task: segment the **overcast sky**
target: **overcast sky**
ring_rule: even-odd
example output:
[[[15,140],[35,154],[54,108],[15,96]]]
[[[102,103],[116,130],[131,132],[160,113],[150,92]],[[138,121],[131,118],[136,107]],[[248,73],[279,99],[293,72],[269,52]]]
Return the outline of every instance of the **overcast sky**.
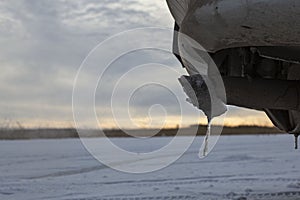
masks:
[[[58,127],[73,126],[72,105],[72,92],[74,80],[79,66],[87,55],[97,44],[111,36],[120,32],[135,28],[154,26],[172,28],[174,22],[169,12],[165,1],[161,0],[146,1],[142,0],[19,0],[2,0],[0,4],[0,58],[1,62],[0,85],[0,118],[1,126],[14,125],[18,122],[25,127]],[[258,112],[233,108],[228,114],[227,124],[270,124],[264,114]],[[165,105],[170,108],[172,116],[168,122],[169,127],[175,125],[178,113],[176,109],[176,101],[163,95],[165,91],[156,90],[151,97],[159,104]],[[143,118],[147,117],[149,107],[152,102],[145,97],[139,99],[133,98],[135,115],[143,127]],[[121,61],[123,65],[141,64],[149,59],[149,55],[157,54],[157,52],[145,52],[140,55],[129,55]],[[179,64],[167,54],[162,61],[175,69],[184,73]],[[109,121],[105,115],[105,107],[101,106],[101,93],[95,98],[99,100],[97,104],[98,117]],[[174,83],[174,87],[178,87],[177,77],[153,70],[154,74],[159,72],[160,77]],[[113,70],[109,73],[121,73],[117,70]],[[113,126],[110,122],[106,127]],[[135,64],[135,60],[140,61]]]

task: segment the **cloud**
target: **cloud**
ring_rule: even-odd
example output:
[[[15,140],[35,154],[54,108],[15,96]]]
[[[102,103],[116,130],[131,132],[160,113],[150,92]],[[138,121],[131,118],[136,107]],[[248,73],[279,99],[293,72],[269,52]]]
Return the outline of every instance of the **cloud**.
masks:
[[[112,35],[128,29],[149,26],[173,27],[172,19],[164,2],[159,0],[155,1],[113,0],[92,1],[78,0],[46,0],[40,1],[18,0],[0,1],[0,57],[1,63],[0,86],[0,119],[10,118],[14,120],[33,121],[52,119],[68,121],[72,119],[71,104],[71,99],[73,83],[78,67],[91,49],[100,42]]]

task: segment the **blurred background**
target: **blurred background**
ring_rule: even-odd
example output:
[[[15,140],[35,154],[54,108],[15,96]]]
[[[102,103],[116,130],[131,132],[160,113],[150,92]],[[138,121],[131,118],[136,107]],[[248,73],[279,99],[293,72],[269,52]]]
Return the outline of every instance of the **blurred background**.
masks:
[[[17,1],[0,1],[0,59],[1,63],[0,84],[0,128],[70,128],[74,127],[72,111],[72,92],[74,80],[78,69],[84,59],[93,48],[98,44],[113,35],[131,29],[145,27],[160,27],[173,29],[174,22],[165,1],[159,0],[148,1],[134,0],[104,0],[100,1],[70,0],[48,0],[38,1],[21,0]],[[231,107],[225,120],[225,125],[232,126],[246,125],[273,126],[267,118],[264,113],[235,107]],[[166,127],[177,127],[180,116],[174,114],[167,122]],[[136,122],[141,128],[155,128],[155,123],[150,127],[145,122],[142,113]],[[100,117],[106,120],[105,128],[115,128],[115,124],[103,113]],[[169,66],[185,71],[174,57]],[[143,59],[142,55],[123,60],[122,64],[131,64],[134,59]],[[180,87],[176,76],[163,77],[174,82],[174,87]],[[206,120],[204,116],[198,120],[200,124],[205,124]],[[194,124],[193,120],[183,125],[189,126]],[[136,112],[144,112],[146,108],[141,108]],[[100,110],[106,109],[98,105]],[[155,119],[160,121],[160,115]],[[86,76],[87,83],[90,77]]]

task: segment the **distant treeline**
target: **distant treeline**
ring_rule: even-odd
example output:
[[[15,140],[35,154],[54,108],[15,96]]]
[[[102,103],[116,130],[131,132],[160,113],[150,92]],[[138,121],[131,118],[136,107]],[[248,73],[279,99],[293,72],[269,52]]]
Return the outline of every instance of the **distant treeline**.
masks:
[[[44,129],[0,129],[0,139],[4,140],[29,139],[46,139],[69,138],[79,138],[78,133],[76,129],[68,128],[70,129],[54,129],[46,128]],[[164,136],[175,136],[178,132],[178,128],[172,129],[164,129],[160,130],[152,129],[127,130],[109,129],[105,130],[101,133],[101,131],[97,130],[90,130],[88,129],[84,130],[80,130],[80,136],[85,137],[103,137],[103,133],[108,137],[130,137],[134,136],[143,137],[148,137],[153,136],[157,137]],[[240,126],[236,127],[223,127],[222,134],[225,135],[238,135],[261,134],[282,134],[283,132],[274,127],[245,126]],[[185,136],[194,135],[194,131],[197,127],[193,126],[194,127],[182,128],[180,130],[180,135]],[[203,125],[198,125],[197,135],[205,135],[207,127]]]

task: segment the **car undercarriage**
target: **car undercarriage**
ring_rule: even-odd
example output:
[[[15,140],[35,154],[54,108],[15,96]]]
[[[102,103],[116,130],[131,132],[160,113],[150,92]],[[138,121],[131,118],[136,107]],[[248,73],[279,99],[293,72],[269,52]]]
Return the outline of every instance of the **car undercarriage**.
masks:
[[[276,127],[298,137],[300,133],[300,22],[300,2],[296,0],[185,0],[167,0],[171,12],[175,20],[175,31],[186,35],[201,45],[210,56],[216,65],[223,80],[226,96],[226,104],[249,108],[264,111]],[[179,34],[174,34],[174,52],[188,72],[191,77],[185,77],[196,92],[198,107],[207,114],[206,108],[202,106],[205,94],[202,89],[195,84],[202,76],[193,72],[193,66],[187,63],[183,57],[181,49],[184,44],[180,42]]]

